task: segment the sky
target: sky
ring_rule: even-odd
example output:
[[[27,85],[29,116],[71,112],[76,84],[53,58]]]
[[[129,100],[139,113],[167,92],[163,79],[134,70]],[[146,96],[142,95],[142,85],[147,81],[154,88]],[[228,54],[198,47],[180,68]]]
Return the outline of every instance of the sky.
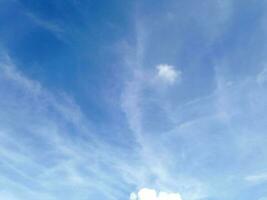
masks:
[[[267,0],[261,0],[107,0],[0,0],[0,200],[267,200],[267,24]]]

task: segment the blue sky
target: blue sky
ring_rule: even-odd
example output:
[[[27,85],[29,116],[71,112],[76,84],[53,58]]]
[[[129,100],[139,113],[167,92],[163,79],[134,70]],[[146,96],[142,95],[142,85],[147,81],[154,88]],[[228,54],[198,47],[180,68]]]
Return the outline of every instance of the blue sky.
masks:
[[[7,200],[208,200],[267,200],[267,59],[267,2],[263,0],[157,0],[130,1],[120,0],[101,1],[91,0],[0,0],[0,199]]]

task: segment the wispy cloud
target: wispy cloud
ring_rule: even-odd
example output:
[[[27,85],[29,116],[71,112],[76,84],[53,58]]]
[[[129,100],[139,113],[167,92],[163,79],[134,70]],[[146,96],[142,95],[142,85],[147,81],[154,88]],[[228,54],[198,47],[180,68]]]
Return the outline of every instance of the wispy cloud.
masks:
[[[238,195],[242,189],[242,183],[236,184],[237,180],[241,180],[248,171],[247,167],[243,169],[243,162],[249,162],[255,167],[254,163],[266,163],[266,157],[262,160],[258,157],[253,157],[253,164],[249,160],[254,153],[259,152],[263,154],[266,138],[263,133],[266,119],[264,110],[266,96],[263,88],[259,87],[256,74],[243,77],[229,75],[228,65],[232,66],[231,57],[226,56],[220,59],[213,58],[210,72],[203,71],[207,63],[200,63],[187,61],[188,66],[183,66],[182,71],[177,68],[180,64],[167,65],[169,64],[156,65],[156,77],[159,82],[173,85],[159,90],[155,85],[151,71],[155,72],[155,62],[159,63],[159,59],[152,53],[154,57],[150,57],[153,47],[159,47],[153,43],[153,34],[157,35],[152,30],[158,31],[161,36],[164,31],[160,23],[151,25],[148,23],[141,27],[142,35],[150,35],[136,41],[141,41],[135,51],[137,56],[127,57],[133,65],[127,65],[132,76],[125,85],[122,101],[123,108],[132,132],[136,139],[139,158],[142,168],[140,178],[135,180],[136,188],[150,187],[165,191],[171,190],[180,192],[184,199],[226,198],[234,194]],[[225,30],[214,29],[219,24],[227,23],[232,11],[231,2],[218,5],[224,16],[223,9],[231,9],[221,21],[212,20],[210,29],[206,27],[204,35],[208,37],[212,35],[212,39],[207,39],[207,43],[214,42]],[[178,89],[176,84],[171,83],[182,81],[183,87]],[[131,199],[138,199],[138,194],[134,193]],[[204,77],[212,77],[210,82],[202,82],[207,81]],[[223,193],[225,190],[229,191],[229,196]],[[163,58],[170,57],[159,53]],[[237,174],[236,169],[242,169]],[[233,184],[239,185],[232,188]],[[206,61],[206,56],[202,59]],[[194,85],[195,81],[199,84]]]
[[[45,29],[53,34],[60,40],[66,41],[65,40],[64,35],[65,31],[60,25],[50,21],[42,19],[36,15],[32,14],[34,13],[26,12],[26,14],[36,25],[41,27],[41,28]]]
[[[5,191],[5,196],[9,198],[15,198],[12,194],[15,190],[20,191],[18,199],[53,199],[64,198],[77,199],[82,194],[88,196],[95,195],[93,191],[100,191],[103,197],[110,199],[115,199],[122,194],[126,188],[122,187],[114,187],[120,182],[128,182],[120,174],[118,170],[123,170],[120,166],[126,163],[124,153],[118,153],[120,148],[113,147],[101,140],[98,135],[96,130],[91,124],[89,119],[85,117],[76,102],[65,94],[53,94],[42,86],[39,82],[31,80],[18,70],[10,57],[2,53],[0,63],[0,93],[1,97],[0,104],[0,118],[1,122],[0,131],[0,141],[1,172],[6,171],[0,174],[0,182],[6,182],[0,190]],[[112,171],[112,177],[108,171]]]
[[[245,177],[244,179],[249,182],[254,183],[259,183],[266,182],[267,180],[267,173],[263,173],[259,174],[251,175]]]
[[[134,47],[124,55],[129,72],[132,76],[125,82],[125,89],[122,95],[122,108],[126,115],[132,133],[136,139],[139,165],[137,166],[133,166],[132,172],[138,171],[139,177],[134,176],[136,179],[132,182],[137,187],[154,187],[159,188],[164,191],[172,190],[174,191],[181,190],[181,194],[185,194],[186,198],[191,200],[206,197],[206,185],[199,180],[188,176],[182,176],[179,172],[173,173],[174,161],[173,156],[170,152],[170,146],[166,146],[165,142],[166,138],[162,135],[153,133],[153,131],[148,131],[147,123],[155,122],[153,118],[147,117],[147,109],[150,108],[149,103],[151,99],[152,101],[151,105],[156,104],[158,110],[153,112],[159,112],[165,109],[165,105],[163,101],[155,102],[153,100],[157,99],[157,91],[155,80],[161,84],[173,84],[181,81],[182,72],[173,66],[165,64],[159,65],[156,68],[156,78],[155,73],[151,73],[151,71],[155,72],[155,66],[151,66],[151,70],[147,69],[150,67],[145,65],[147,50],[147,41],[150,31],[146,25],[141,26],[142,20],[137,19],[137,23],[136,36],[138,42],[135,49]],[[144,197],[138,197],[138,194],[132,193],[131,197],[132,199],[136,198],[141,200]],[[152,95],[145,95],[143,92],[147,90],[151,91]],[[161,193],[160,197],[155,197],[164,199],[167,194]],[[167,115],[171,115],[168,111]],[[179,157],[179,153],[175,156]]]
[[[266,83],[267,79],[267,67],[264,67],[262,71],[258,74],[257,78],[257,82],[261,85],[265,83]]]
[[[134,14],[129,11],[130,19],[119,16],[117,11],[132,9],[121,9],[124,4],[109,4],[104,6],[96,1],[89,4],[71,0],[64,3],[37,3],[33,5],[15,2],[14,10],[23,8],[27,5],[29,12],[22,11],[24,19],[7,21],[6,28],[12,22],[12,27],[0,31],[3,38],[3,43],[8,50],[0,52],[0,198],[15,200],[21,199],[34,200],[77,200],[94,199],[127,200],[165,200],[242,199],[251,198],[255,194],[255,198],[264,197],[267,179],[264,166],[267,166],[266,143],[266,109],[267,105],[266,84],[266,67],[261,64],[266,62],[266,49],[264,44],[266,33],[266,3],[249,1],[215,0],[208,0],[196,5],[193,1],[160,1],[151,6],[151,1],[139,1],[126,7],[135,6]],[[44,76],[48,76],[51,81],[59,81],[62,90],[53,91],[37,80],[30,78],[23,71],[25,63],[42,63],[45,71]],[[111,117],[106,115],[106,101],[95,102],[104,114],[99,114],[86,100],[92,97],[106,100],[107,95],[111,99],[121,98],[121,107],[112,106]],[[48,50],[36,51],[40,46],[40,38],[51,37],[51,33],[60,40],[70,39],[74,43],[66,48],[61,43],[45,44]],[[117,86],[115,94],[108,92],[113,85],[102,84],[106,80],[104,76],[108,76]],[[73,97],[63,91],[71,91],[83,103],[81,107]],[[123,42],[119,41],[120,46],[118,51],[112,44],[122,38]],[[76,74],[83,74],[81,66],[89,66],[81,77]],[[116,76],[112,75],[114,68],[109,65],[116,65]],[[98,119],[91,120],[90,114],[96,114]],[[11,35],[19,33],[18,42]],[[67,84],[70,77],[79,79]],[[111,21],[120,21],[111,28]],[[4,17],[8,17],[13,13],[5,12]],[[89,82],[93,87],[86,87]],[[243,198],[249,192],[253,193]],[[39,57],[39,53],[46,54]],[[99,95],[94,94],[99,90]]]

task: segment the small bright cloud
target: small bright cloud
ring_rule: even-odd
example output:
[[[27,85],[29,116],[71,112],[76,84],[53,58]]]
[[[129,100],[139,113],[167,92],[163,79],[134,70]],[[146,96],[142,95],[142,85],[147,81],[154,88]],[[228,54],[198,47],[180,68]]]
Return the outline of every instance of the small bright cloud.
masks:
[[[178,70],[175,70],[175,67],[171,65],[165,64],[161,64],[157,66],[157,74],[159,78],[167,82],[172,84],[173,83],[178,80],[180,80],[182,72]]]
[[[137,194],[135,193],[131,193],[130,198],[130,200],[182,200],[182,199],[179,193],[175,193],[159,192],[159,194],[156,190],[147,188],[143,188],[139,190]]]

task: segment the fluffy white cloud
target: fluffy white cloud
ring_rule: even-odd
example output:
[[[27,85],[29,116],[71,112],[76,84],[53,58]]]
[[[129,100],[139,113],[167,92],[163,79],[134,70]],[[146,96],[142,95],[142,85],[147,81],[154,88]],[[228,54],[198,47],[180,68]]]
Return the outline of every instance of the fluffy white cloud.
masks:
[[[157,191],[153,189],[143,188],[141,189],[140,189],[138,193],[131,193],[130,198],[130,200],[182,200],[182,199],[179,193],[173,193],[161,192],[157,193]]]
[[[178,80],[180,80],[181,76],[181,71],[175,70],[174,66],[166,64],[161,64],[157,66],[157,74],[159,78],[169,83],[173,83]]]

